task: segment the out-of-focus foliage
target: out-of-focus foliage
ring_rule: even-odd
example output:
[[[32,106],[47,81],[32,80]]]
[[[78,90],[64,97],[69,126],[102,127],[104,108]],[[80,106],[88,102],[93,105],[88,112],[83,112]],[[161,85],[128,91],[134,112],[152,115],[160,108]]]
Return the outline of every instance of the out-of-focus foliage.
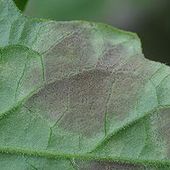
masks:
[[[68,20],[87,19],[91,20],[92,19],[96,20],[103,21],[105,20],[110,22],[115,21],[119,18],[119,22],[122,22],[125,17],[127,18],[129,15],[138,14],[144,10],[147,12],[151,10],[156,6],[154,2],[156,1],[154,0],[150,0],[149,2],[145,0],[141,1],[129,0],[123,1],[125,0],[92,0],[94,1],[88,0],[35,0],[30,0],[28,5],[27,8],[26,13],[30,15],[40,17],[53,19],[58,20]],[[154,3],[152,6],[151,2],[153,2]],[[158,0],[156,0],[157,3]]]
[[[117,27],[135,32],[140,36],[143,43],[143,49],[146,56],[153,60],[158,60],[170,64],[170,60],[168,57],[170,53],[168,48],[170,40],[170,32],[169,34],[170,26],[170,21],[168,17],[170,14],[169,10],[170,4],[169,0],[144,0],[140,1],[132,0],[71,0],[30,0],[24,14],[44,18],[48,18],[58,20],[91,20],[99,22],[103,22]]]
[[[24,10],[28,0],[14,0],[14,1],[19,9],[22,10]]]

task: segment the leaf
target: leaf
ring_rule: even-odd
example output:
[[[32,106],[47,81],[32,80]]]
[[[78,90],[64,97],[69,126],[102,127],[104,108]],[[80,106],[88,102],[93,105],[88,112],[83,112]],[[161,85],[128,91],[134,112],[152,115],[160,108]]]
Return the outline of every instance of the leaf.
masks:
[[[23,11],[24,10],[28,0],[14,0],[14,1],[18,7],[19,9]]]
[[[22,16],[14,4],[12,0],[0,0],[0,110],[0,164],[2,170],[38,170],[54,170],[58,169],[67,170],[108,170],[106,169],[133,170],[143,169],[156,170],[169,169],[170,165],[169,124],[170,118],[169,114],[170,110],[170,78],[169,74],[170,68],[165,65],[145,59],[142,53],[140,42],[136,34],[121,31],[106,25],[81,21],[61,22],[49,21],[30,18]]]

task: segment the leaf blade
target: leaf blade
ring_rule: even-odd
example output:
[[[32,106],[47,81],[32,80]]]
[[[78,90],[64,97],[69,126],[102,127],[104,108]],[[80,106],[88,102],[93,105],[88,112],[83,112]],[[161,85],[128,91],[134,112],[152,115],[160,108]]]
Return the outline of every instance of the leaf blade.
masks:
[[[149,168],[158,166],[163,167],[169,166],[169,147],[168,143],[169,139],[168,132],[169,111],[164,109],[169,105],[169,100],[166,95],[169,88],[168,84],[169,78],[167,75],[169,71],[169,67],[145,59],[142,54],[140,42],[136,35],[117,30],[105,25],[101,24],[78,21],[68,22],[63,22],[45,21],[23,17],[17,10],[11,0],[4,1],[0,0],[0,5],[4,10],[0,14],[3,22],[10,17],[9,23],[0,28],[6,31],[5,36],[0,40],[1,52],[1,65],[8,74],[4,77],[10,85],[12,80],[16,86],[10,98],[21,95],[25,96],[18,99],[21,101],[17,109],[13,110],[14,106],[9,101],[6,106],[10,112],[2,117],[0,124],[1,129],[0,152],[16,155],[24,154],[26,156],[32,155],[32,161],[25,166],[31,166],[38,169],[38,163],[36,163],[35,156],[45,159],[51,158],[55,162],[58,158],[68,163],[65,169],[78,167],[85,168],[110,168],[114,169],[116,165],[114,162],[135,164],[138,170],[138,164],[142,166],[145,165]],[[8,71],[9,67],[5,65],[13,60],[18,64],[21,58],[21,69],[12,62],[12,71]],[[97,160],[98,163],[90,163],[87,161],[83,165],[76,160]],[[105,161],[113,161],[113,165],[105,165]],[[8,77],[17,71],[18,76],[16,81],[15,76]],[[6,95],[10,92],[5,91],[1,88],[0,92]],[[2,68],[0,76],[1,79],[5,75]],[[30,80],[30,76],[33,77],[32,84],[27,85]],[[29,62],[25,62],[24,56],[29,58]],[[129,168],[124,164],[118,168]],[[28,77],[24,74],[28,68]],[[54,162],[54,169],[58,166]],[[37,90],[32,92],[32,87]],[[5,29],[9,25],[11,29]],[[4,59],[8,61],[5,64]],[[37,82],[41,83],[37,86]],[[68,158],[71,162],[67,162]],[[5,105],[7,100],[4,100]],[[15,123],[20,120],[20,123]],[[159,122],[161,119],[162,125]],[[42,167],[45,166],[42,162]]]

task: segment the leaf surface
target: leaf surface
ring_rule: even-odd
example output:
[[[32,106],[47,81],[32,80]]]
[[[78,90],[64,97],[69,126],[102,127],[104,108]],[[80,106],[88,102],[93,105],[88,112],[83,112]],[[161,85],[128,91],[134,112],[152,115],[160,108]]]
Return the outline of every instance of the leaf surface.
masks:
[[[25,170],[29,169],[48,170],[58,169],[69,170],[105,170],[110,169],[114,170],[145,169],[154,170],[161,169],[168,169],[170,166],[170,146],[169,142],[170,138],[169,132],[170,112],[170,79],[168,66],[145,59],[142,53],[140,41],[136,34],[125,32],[103,24],[93,23],[81,21],[61,22],[42,20],[25,17],[21,14],[11,0],[0,0],[0,98],[0,165],[2,165],[2,170]]]

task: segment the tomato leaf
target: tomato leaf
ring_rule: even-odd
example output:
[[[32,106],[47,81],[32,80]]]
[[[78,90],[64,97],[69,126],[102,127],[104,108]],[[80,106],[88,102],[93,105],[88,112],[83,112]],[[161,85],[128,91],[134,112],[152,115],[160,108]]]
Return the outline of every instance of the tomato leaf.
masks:
[[[103,24],[82,21],[60,22],[42,20],[25,17],[21,14],[11,0],[0,0],[0,114],[0,164],[2,170],[22,170],[27,169],[50,170],[54,169],[73,170],[89,170],[118,169],[122,170],[135,169],[170,169],[170,147],[169,143],[170,137],[169,133],[170,111],[170,68],[165,65],[145,59],[142,53],[140,41],[136,34],[122,31]]]

